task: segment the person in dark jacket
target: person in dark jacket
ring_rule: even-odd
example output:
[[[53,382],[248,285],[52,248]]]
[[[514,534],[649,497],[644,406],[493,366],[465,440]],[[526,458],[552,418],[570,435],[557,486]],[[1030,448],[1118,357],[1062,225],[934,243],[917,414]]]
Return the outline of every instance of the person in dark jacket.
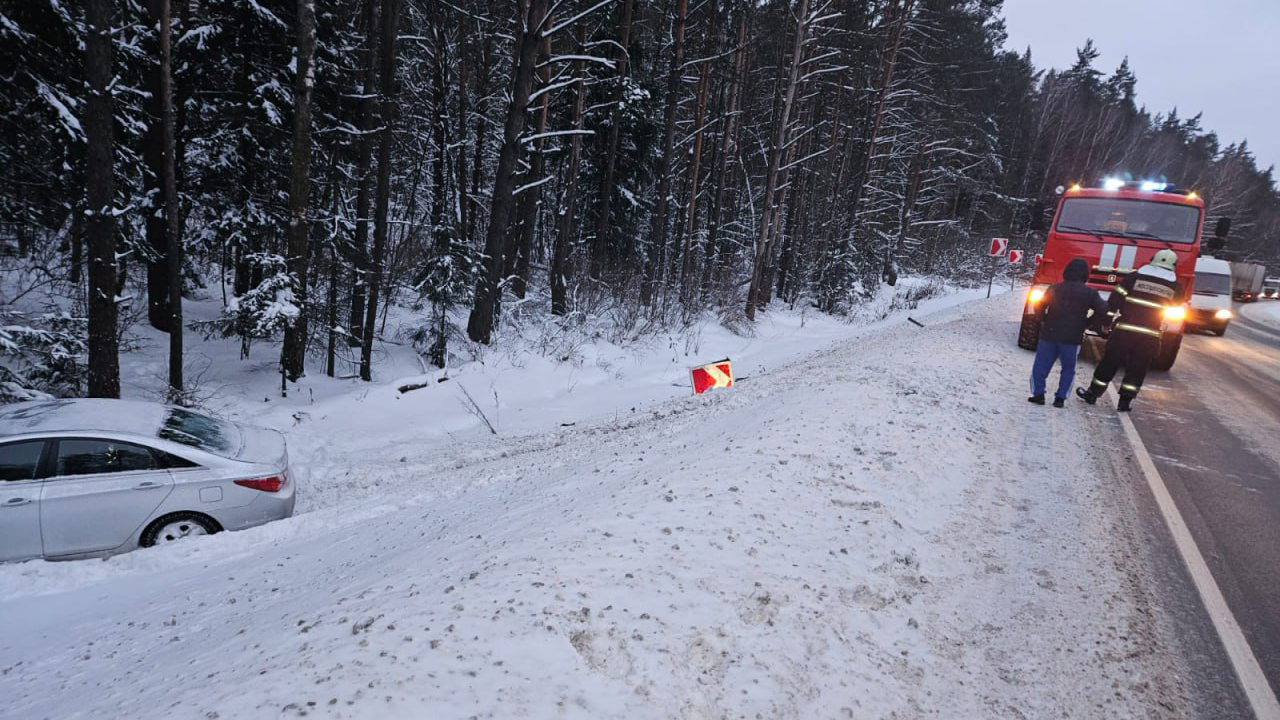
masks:
[[[1168,309],[1180,305],[1184,300],[1184,288],[1177,280],[1175,270],[1178,256],[1168,249],[1156,253],[1151,262],[1130,274],[1117,285],[1109,300],[1110,310],[1118,314],[1102,357],[1095,370],[1089,389],[1077,388],[1077,395],[1091,406],[1102,395],[1120,368],[1125,368],[1116,409],[1121,412],[1128,412],[1143,383],[1151,362],[1156,358],[1161,349],[1164,315]]]
[[[1062,408],[1074,380],[1076,363],[1085,330],[1091,325],[1099,326],[1105,318],[1108,306],[1099,293],[1085,284],[1088,276],[1088,263],[1080,257],[1069,262],[1063,273],[1063,281],[1048,288],[1036,310],[1041,318],[1040,334],[1031,376],[1031,391],[1030,402],[1041,405],[1045,403],[1046,381],[1055,361],[1060,363],[1060,377],[1053,405]]]

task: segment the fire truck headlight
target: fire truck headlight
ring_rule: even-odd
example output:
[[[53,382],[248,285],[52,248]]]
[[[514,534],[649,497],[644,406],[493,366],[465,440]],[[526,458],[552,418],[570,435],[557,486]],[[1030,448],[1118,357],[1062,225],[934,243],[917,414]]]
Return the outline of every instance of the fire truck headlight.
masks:
[[[1029,291],[1027,300],[1029,305],[1036,305],[1042,300],[1047,289],[1043,286],[1033,286]]]
[[[1171,306],[1165,308],[1163,313],[1165,320],[1178,321],[1184,320],[1186,316],[1186,306]]]
[[[1215,312],[1214,318],[1219,320],[1223,320],[1230,319],[1232,315],[1231,311],[1227,309],[1220,309]]]

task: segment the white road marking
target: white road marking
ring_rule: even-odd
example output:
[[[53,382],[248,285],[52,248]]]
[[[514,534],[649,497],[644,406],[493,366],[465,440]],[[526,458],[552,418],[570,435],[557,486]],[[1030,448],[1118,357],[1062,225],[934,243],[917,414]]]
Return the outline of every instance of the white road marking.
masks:
[[[1244,690],[1257,720],[1280,720],[1280,703],[1272,690],[1237,621],[1232,614],[1223,595],[1165,485],[1129,416],[1121,412],[1120,421],[1174,541]]]

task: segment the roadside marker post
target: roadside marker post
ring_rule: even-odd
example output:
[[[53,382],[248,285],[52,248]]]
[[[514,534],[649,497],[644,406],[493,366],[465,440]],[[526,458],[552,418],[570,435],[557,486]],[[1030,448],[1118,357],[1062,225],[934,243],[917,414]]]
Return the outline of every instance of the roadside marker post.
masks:
[[[733,386],[734,381],[730,359],[725,359],[689,369],[692,388],[695,395],[702,394],[708,390],[722,388],[729,388]]]
[[[1024,251],[1020,249],[1008,249],[1008,263],[1011,267],[1011,291],[1015,289],[1016,285],[1017,273],[1018,268],[1013,268],[1012,266],[1023,264]]]
[[[999,264],[998,258],[1003,257],[1008,249],[1008,238],[992,238],[987,257],[991,258],[989,276],[989,280],[987,298],[991,297],[992,287],[995,273]]]

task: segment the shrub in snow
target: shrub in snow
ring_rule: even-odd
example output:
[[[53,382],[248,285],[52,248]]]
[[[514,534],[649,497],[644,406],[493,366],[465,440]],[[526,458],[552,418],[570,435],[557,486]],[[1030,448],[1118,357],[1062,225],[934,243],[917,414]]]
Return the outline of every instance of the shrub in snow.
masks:
[[[480,256],[464,243],[455,238],[449,227],[437,227],[433,230],[435,237],[435,253],[427,259],[414,279],[414,285],[422,299],[433,304],[433,314],[427,325],[412,331],[411,338],[416,348],[425,349],[431,363],[440,368],[446,367],[449,336],[466,337],[447,320],[450,309],[468,300],[480,265]]]
[[[30,315],[13,311],[0,311],[0,404],[51,397],[72,397],[80,395],[86,376],[86,368],[82,361],[86,354],[87,325],[84,318],[73,317],[64,312]]]
[[[296,299],[294,277],[287,272],[284,258],[280,255],[261,253],[250,256],[250,261],[261,270],[262,279],[258,285],[241,295],[232,298],[218,320],[200,325],[225,338],[236,336],[241,337],[241,359],[248,358],[250,344],[253,339],[268,339],[276,337],[296,321],[301,312]]]

